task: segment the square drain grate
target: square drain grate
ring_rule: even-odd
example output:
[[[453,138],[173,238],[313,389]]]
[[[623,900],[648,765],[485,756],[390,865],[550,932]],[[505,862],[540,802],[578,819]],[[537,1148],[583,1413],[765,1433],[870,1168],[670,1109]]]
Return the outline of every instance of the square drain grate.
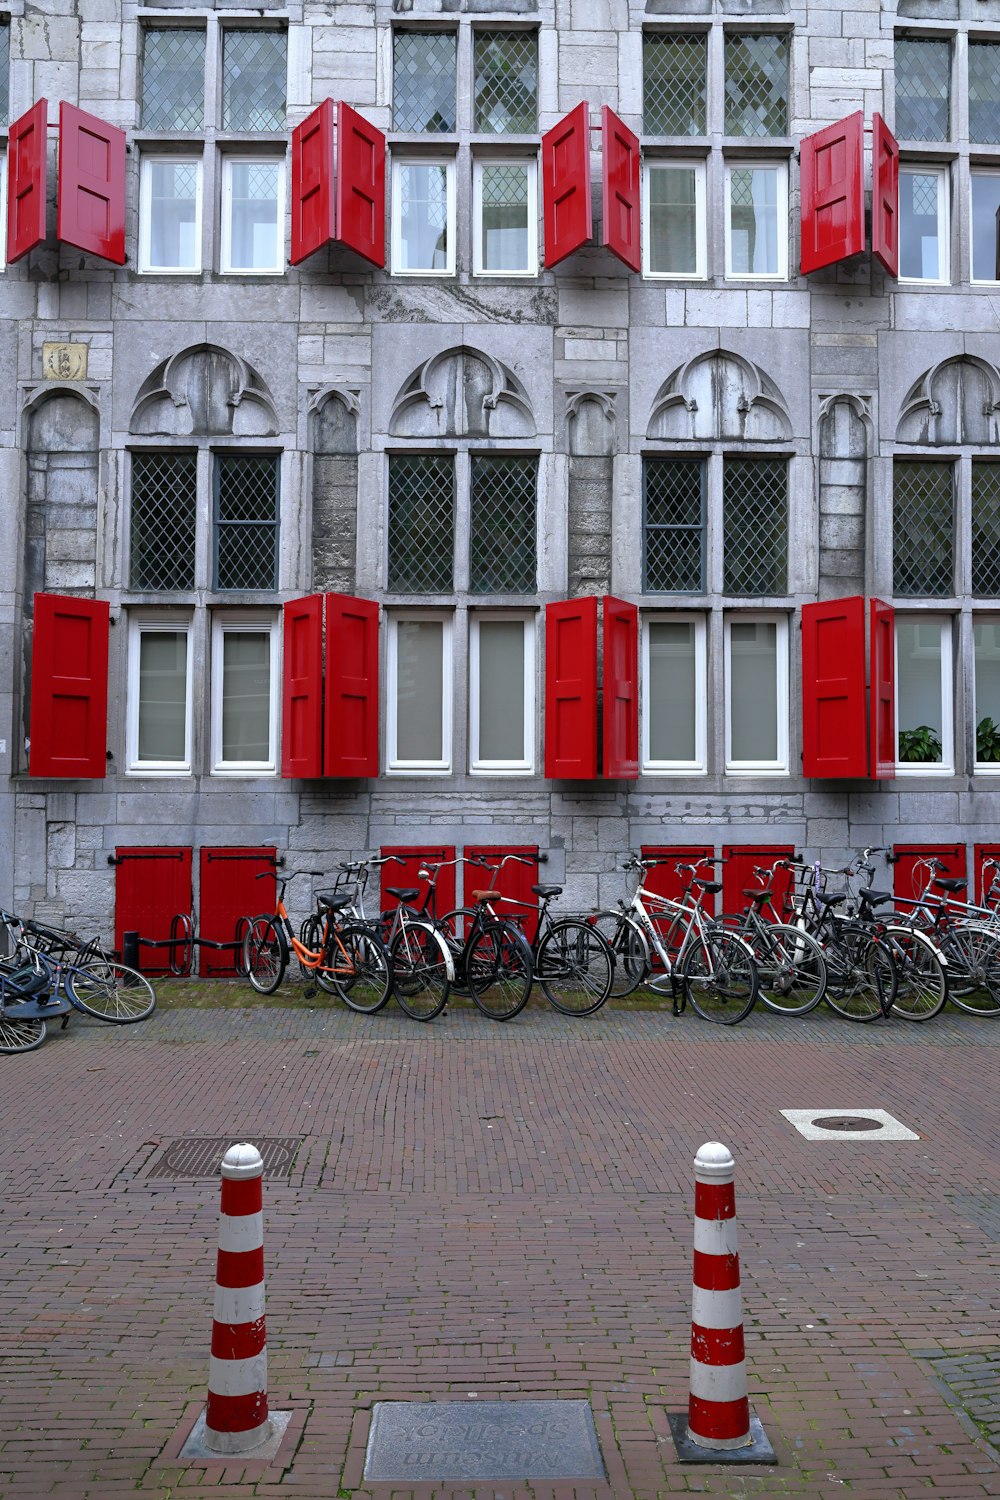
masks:
[[[242,1138],[234,1135],[222,1137],[187,1137],[176,1139],[168,1144],[147,1174],[148,1179],[198,1179],[219,1177],[221,1160],[229,1148]],[[297,1151],[301,1144],[301,1138],[256,1137],[251,1141],[263,1158],[265,1178],[288,1178]]]
[[[367,1481],[429,1482],[471,1482],[531,1479],[571,1480],[582,1479],[605,1480],[605,1471],[589,1403],[584,1400],[516,1400],[448,1402],[383,1402],[374,1404],[364,1472]]]

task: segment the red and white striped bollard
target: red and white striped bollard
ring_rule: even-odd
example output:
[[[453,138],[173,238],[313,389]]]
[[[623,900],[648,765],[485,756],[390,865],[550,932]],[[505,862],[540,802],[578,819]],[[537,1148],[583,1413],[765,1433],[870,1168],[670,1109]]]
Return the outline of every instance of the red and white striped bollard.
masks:
[[[752,1443],[745,1359],[734,1186],[735,1162],[727,1147],[717,1141],[703,1144],[695,1158],[695,1208],[690,1385],[687,1436],[692,1443],[714,1450],[735,1450]]]

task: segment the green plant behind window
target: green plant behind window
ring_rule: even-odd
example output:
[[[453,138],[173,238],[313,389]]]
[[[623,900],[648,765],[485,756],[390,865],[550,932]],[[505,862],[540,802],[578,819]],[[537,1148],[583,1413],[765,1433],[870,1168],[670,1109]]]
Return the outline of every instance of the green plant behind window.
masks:
[[[898,731],[898,759],[900,763],[939,763],[942,758],[942,748],[940,736],[932,726],[920,725],[913,729]]]
[[[1000,763],[1000,728],[990,716],[985,716],[979,721],[976,731],[976,760],[981,763]]]

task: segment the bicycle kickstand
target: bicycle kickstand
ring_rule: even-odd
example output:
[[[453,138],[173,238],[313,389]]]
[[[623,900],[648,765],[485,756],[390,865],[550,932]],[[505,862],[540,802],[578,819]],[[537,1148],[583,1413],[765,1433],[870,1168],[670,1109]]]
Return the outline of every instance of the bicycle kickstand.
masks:
[[[676,1017],[680,1016],[684,1012],[686,1001],[683,986],[681,987],[680,996],[678,994],[678,985],[676,972],[672,971],[670,976],[671,980],[672,1015]]]

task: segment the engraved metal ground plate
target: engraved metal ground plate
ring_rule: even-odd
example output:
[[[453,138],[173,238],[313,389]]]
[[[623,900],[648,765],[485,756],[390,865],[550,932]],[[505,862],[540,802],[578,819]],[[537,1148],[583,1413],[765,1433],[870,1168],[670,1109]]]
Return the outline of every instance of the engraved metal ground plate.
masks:
[[[469,1482],[530,1479],[605,1479],[605,1472],[589,1402],[582,1400],[515,1400],[447,1402],[386,1402],[374,1404],[365,1465],[366,1481],[450,1481]]]

